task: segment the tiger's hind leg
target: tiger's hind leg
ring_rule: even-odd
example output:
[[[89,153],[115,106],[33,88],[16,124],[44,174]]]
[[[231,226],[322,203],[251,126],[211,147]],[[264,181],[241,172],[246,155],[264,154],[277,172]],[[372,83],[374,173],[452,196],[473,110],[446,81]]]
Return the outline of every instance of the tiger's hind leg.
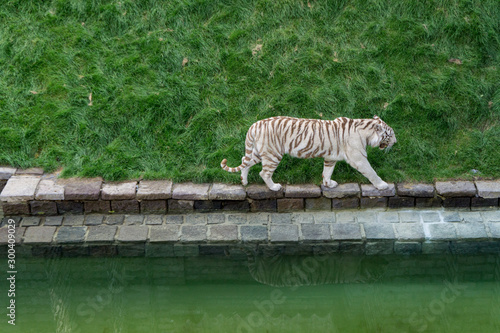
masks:
[[[249,169],[254,165],[262,161],[261,160],[254,152],[252,156],[248,161],[246,167],[241,170],[241,180],[243,185],[246,186],[248,183],[247,176],[248,178]],[[242,158],[242,162],[244,162],[245,161],[247,157],[246,156]]]
[[[272,181],[272,176],[274,172],[281,160],[282,156],[273,156],[272,157],[262,156],[262,170],[259,174],[262,178],[270,190],[275,191],[279,191],[282,187],[281,185]]]
[[[332,161],[324,159],[324,167],[322,175],[323,179],[322,184],[327,187],[329,188],[333,188],[337,186],[338,184],[337,182],[332,180],[331,178],[336,162],[337,161]]]

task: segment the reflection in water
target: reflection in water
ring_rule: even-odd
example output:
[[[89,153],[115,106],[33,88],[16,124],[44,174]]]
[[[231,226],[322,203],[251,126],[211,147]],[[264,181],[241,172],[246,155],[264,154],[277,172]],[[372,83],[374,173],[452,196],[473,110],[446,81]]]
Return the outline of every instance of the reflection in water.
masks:
[[[500,260],[498,255],[470,256],[388,256],[378,257],[331,254],[311,256],[293,256],[248,254],[248,258],[232,256],[210,256],[175,258],[92,258],[23,259],[19,263],[16,297],[16,327],[7,327],[11,332],[267,332],[500,332]],[[1,280],[0,290],[8,290],[6,281]],[[6,297],[3,292],[0,300],[5,304]],[[4,331],[5,322],[0,323],[0,331]]]

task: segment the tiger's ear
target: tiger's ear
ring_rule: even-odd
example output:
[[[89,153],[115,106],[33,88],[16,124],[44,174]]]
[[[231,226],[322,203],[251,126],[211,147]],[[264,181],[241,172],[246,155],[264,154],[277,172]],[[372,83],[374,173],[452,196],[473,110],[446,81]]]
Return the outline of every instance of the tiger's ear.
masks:
[[[374,115],[373,119],[377,120],[381,120],[380,119],[377,115]]]

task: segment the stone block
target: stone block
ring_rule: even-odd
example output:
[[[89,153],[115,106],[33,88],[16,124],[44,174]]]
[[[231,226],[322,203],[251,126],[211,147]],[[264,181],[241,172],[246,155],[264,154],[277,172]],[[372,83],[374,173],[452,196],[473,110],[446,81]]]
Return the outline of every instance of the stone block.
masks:
[[[207,219],[205,214],[188,214],[186,215],[185,216],[185,221],[184,223],[188,225],[206,225],[207,223]]]
[[[212,225],[209,227],[208,240],[212,242],[220,242],[229,243],[238,241],[238,225]]]
[[[497,209],[499,205],[499,199],[495,198],[491,199],[489,199],[478,197],[475,197],[471,198],[471,209],[476,210],[493,209]]]
[[[332,208],[332,199],[324,197],[319,197],[321,198],[306,198],[305,201],[305,207],[306,211],[323,210],[331,210]]]
[[[142,200],[140,203],[140,209],[141,213],[146,214],[165,214],[167,211],[167,201],[165,200]]]
[[[227,255],[228,253],[229,247],[225,245],[200,245],[199,248],[199,254],[200,256],[205,255],[213,255],[220,256]]]
[[[116,240],[120,242],[146,242],[148,235],[149,230],[148,226],[136,225],[130,225],[126,226],[120,226],[116,236]]]
[[[225,215],[223,214],[209,214],[205,217],[207,217],[207,223],[210,224],[221,224],[225,222]]]
[[[438,208],[442,206],[442,199],[438,197],[432,198],[420,198],[420,197],[415,199],[415,207],[418,208]]]
[[[210,188],[210,184],[205,184],[183,183],[173,185],[172,198],[179,200],[208,200],[209,198],[208,194]]]
[[[181,200],[169,199],[168,202],[168,211],[171,212],[180,213],[184,212],[193,211],[194,209],[194,200]]]
[[[136,198],[136,193],[137,181],[128,181],[126,182],[110,183],[106,183],[102,186],[101,195],[102,200],[132,200]]]
[[[304,210],[304,199],[300,198],[283,198],[281,199],[277,199],[277,211],[280,212],[287,212],[291,211]]]
[[[336,213],[336,221],[339,223],[355,223],[357,215],[356,212],[350,211],[343,211]]]
[[[388,197],[395,196],[396,193],[394,184],[390,183],[388,188],[384,190],[379,190],[375,188],[372,184],[362,184],[361,187],[361,192],[363,197]]]
[[[480,213],[478,212],[459,212],[459,214],[461,221],[470,223],[470,222],[474,223],[478,223],[483,222],[483,219]]]
[[[450,253],[450,242],[436,242],[432,241],[434,242],[426,242],[422,243],[422,253],[425,254],[445,254]]]
[[[141,257],[145,256],[145,243],[139,243],[132,244],[128,243],[122,244],[117,245],[117,251],[118,255],[125,257]]]
[[[198,256],[199,254],[199,247],[198,245],[180,244],[174,244],[174,256],[177,257],[191,257]]]
[[[83,202],[69,201],[61,201],[56,203],[59,215],[60,214],[83,214],[84,206]]]
[[[241,201],[246,199],[246,192],[244,187],[240,185],[235,185],[215,183],[212,186],[209,191],[208,200],[234,200]]]
[[[435,187],[431,184],[426,184],[404,183],[398,183],[396,186],[397,190],[397,194],[402,197],[413,197],[430,198],[434,197]]]
[[[41,221],[41,218],[39,217],[24,217],[21,222],[21,226],[24,227],[35,226],[39,226]]]
[[[163,224],[163,216],[161,215],[147,215],[145,220],[145,224],[148,225],[159,225]]]
[[[428,225],[429,237],[430,240],[434,241],[455,240],[457,237],[456,232],[455,225],[450,223],[432,223]]]
[[[242,242],[267,242],[268,240],[268,230],[266,226],[254,225],[242,225],[241,227],[240,225],[240,230],[241,238]]]
[[[360,189],[359,184],[355,183],[346,183],[344,184],[340,184],[334,188],[329,188],[322,185],[321,188],[323,195],[328,198],[334,198],[338,199],[345,198],[359,197],[360,193]]]
[[[331,240],[330,229],[330,224],[301,224],[300,227],[301,227],[302,235],[301,240],[309,242],[318,242],[327,241]]]
[[[393,254],[394,250],[394,242],[392,241],[380,241],[372,242],[368,241],[366,245],[365,251],[366,255],[388,255]]]
[[[83,243],[85,236],[87,227],[63,226],[59,228],[59,229],[55,237],[55,241],[62,244],[77,243]]]
[[[249,211],[250,209],[250,204],[247,200],[244,200],[240,201],[222,201],[222,209],[225,211]]]
[[[313,218],[313,222],[316,224],[328,224],[335,223],[336,219],[335,213],[326,211],[327,212],[325,212],[303,213],[306,214],[310,214]],[[302,219],[302,221],[297,221],[300,223],[310,223],[309,221]]]
[[[275,199],[268,199],[266,200],[252,200],[250,203],[250,210],[253,212],[272,212],[277,211],[277,200]]]
[[[396,236],[398,240],[403,241],[422,241],[425,239],[425,235],[422,223],[402,223],[400,224],[396,224],[394,225],[396,232]]]
[[[155,226],[150,226],[149,242],[155,242],[170,243],[179,241],[180,235],[180,225],[172,224],[167,225]]]
[[[181,233],[180,240],[185,243],[200,242],[205,242],[207,239],[207,226],[205,225],[185,225],[181,226]]]
[[[495,210],[497,211],[492,211],[482,212],[483,219],[484,221],[493,222],[500,222],[500,210]]]
[[[406,223],[419,222],[421,221],[420,213],[417,211],[408,211],[406,212],[399,212],[400,220],[402,223]]]
[[[123,225],[142,225],[146,216],[138,214],[133,214],[131,215],[126,215],[124,216]]]
[[[102,179],[100,178],[80,179],[82,178],[73,178],[69,179],[61,180],[59,182],[64,184],[64,196],[65,200],[90,200],[88,201],[98,200],[101,191]]]
[[[343,223],[345,224],[332,224],[331,226],[332,236],[333,240],[346,241],[360,241],[364,238],[361,234],[361,230],[360,225],[356,223],[350,224]]]
[[[298,212],[294,212],[296,213],[292,213],[292,223],[298,224],[309,223],[311,224],[314,223],[314,214],[312,213]],[[330,215],[333,215],[333,220],[334,218],[334,213]]]
[[[363,226],[367,240],[394,240],[395,236],[393,226],[393,224],[371,223],[365,223]]]
[[[497,180],[493,181],[475,181],[476,186],[477,188],[478,196],[482,198],[489,199],[496,199],[500,198],[500,180]]]
[[[84,204],[84,210],[86,214],[93,213],[97,213],[108,214],[111,210],[111,202],[109,201],[105,201],[98,200],[94,201],[85,201]]]
[[[443,207],[448,208],[463,208],[467,209],[470,208],[471,204],[471,198],[469,197],[448,197],[443,200]]]
[[[455,211],[444,211],[446,212],[442,212],[443,221],[446,222],[460,222],[462,221],[462,217],[460,216],[459,212]],[[435,221],[433,222],[437,222],[439,221]]]
[[[493,239],[500,239],[500,223],[490,222],[492,223],[487,223],[488,228]]]
[[[41,179],[38,185],[35,197],[36,200],[64,200],[64,186],[57,184],[55,180],[51,179]]]
[[[447,198],[456,197],[472,197],[476,195],[476,188],[473,181],[446,181],[444,182],[436,182],[435,187],[436,185],[436,190],[438,194]]]
[[[46,244],[51,243],[54,235],[56,231],[56,226],[38,226],[36,227],[27,227],[24,236],[24,244]]]
[[[84,215],[66,215],[68,216],[64,216],[63,223],[61,223],[65,226],[83,226],[84,224]]]
[[[249,224],[268,225],[270,218],[268,213],[248,213],[250,214],[245,214],[247,223]],[[229,216],[228,218],[228,223],[229,221]]]
[[[361,255],[365,254],[365,245],[363,242],[349,241],[341,241],[339,245],[339,252],[341,253],[345,253],[351,255]]]
[[[86,215],[85,218],[84,224],[87,225],[92,226],[99,225],[103,224],[104,216],[102,215]]]
[[[0,178],[0,193],[2,192],[5,187],[5,186],[7,182],[7,180],[1,180]]]
[[[222,201],[214,200],[216,201],[210,200],[195,200],[194,203],[194,208],[196,211],[203,212],[208,212],[220,210],[222,209]]]
[[[257,200],[271,199],[275,199],[284,197],[284,191],[283,187],[280,191],[272,191],[265,185],[258,185],[252,184],[247,187],[246,191],[249,198]]]
[[[343,198],[341,199],[332,199],[332,207],[334,210],[343,209],[356,209],[360,207],[360,199],[358,198]]]
[[[322,192],[320,187],[316,185],[312,184],[302,184],[298,185],[285,185],[285,197],[288,198],[311,198],[320,197]]]
[[[419,242],[395,242],[394,245],[394,253],[400,255],[414,255],[421,254],[422,252],[422,244]]]
[[[458,239],[463,240],[483,240],[488,238],[488,236],[483,223],[459,223],[455,225],[457,233]]]
[[[74,244],[76,245],[62,245],[61,248],[62,253],[62,257],[72,257],[70,258],[89,256],[89,249],[87,246],[83,246],[79,244]]]
[[[361,209],[382,208],[387,208],[388,198],[384,197],[372,197],[374,198],[368,197],[362,197],[360,200],[360,207]]]
[[[389,211],[387,212],[381,212],[377,213],[378,222],[383,223],[399,223],[399,214],[396,212]]]
[[[132,199],[130,200],[119,200],[111,201],[111,208],[113,212],[118,213],[136,214],[140,213],[139,201]]]
[[[7,180],[13,175],[14,175],[17,169],[16,168],[6,167],[0,167],[0,180]]]
[[[415,198],[411,197],[389,197],[388,200],[388,208],[394,209],[407,208],[413,208],[415,205]]]
[[[441,217],[439,212],[434,212],[430,211],[432,212],[423,212],[421,213],[422,221],[426,223],[432,223],[441,222]]]
[[[88,228],[88,233],[86,238],[86,242],[91,243],[110,243],[114,242],[114,240],[118,227],[110,225],[93,225]]]
[[[0,195],[0,201],[11,203],[17,203],[19,202],[33,200],[35,197],[36,190],[41,178],[40,176],[12,176],[7,182],[5,186]]]
[[[227,223],[230,224],[237,224],[235,225],[247,224],[247,214],[231,214],[227,215]],[[252,214],[252,216],[254,215],[256,214]],[[266,219],[266,223],[267,225],[267,221]]]
[[[271,224],[291,224],[292,222],[292,214],[288,213],[275,213],[269,215]]]
[[[121,225],[125,222],[124,221],[125,216],[120,214],[117,214],[113,215],[107,215],[105,218],[105,223],[108,225]]]
[[[271,225],[270,230],[270,242],[297,242],[299,239],[299,231],[297,225]]]
[[[29,202],[31,214],[34,215],[57,215],[58,213],[57,206],[55,202],[51,201],[31,201]]]
[[[44,222],[44,226],[62,226],[63,216],[49,216],[45,218]]]
[[[147,243],[146,246],[146,257],[174,257],[174,247],[172,244],[152,243]]]
[[[89,250],[89,255],[93,257],[112,257],[117,255],[117,247],[114,245],[106,244],[108,245],[90,245],[88,246]]]
[[[182,215],[166,215],[165,218],[165,223],[168,224],[180,224],[184,223],[184,216]]]
[[[25,215],[29,215],[30,214],[30,210],[28,202],[23,202],[13,203],[4,202],[2,205],[3,212],[5,216]]]
[[[168,180],[141,180],[138,186],[136,197],[139,200],[164,200],[172,198],[172,181]]]

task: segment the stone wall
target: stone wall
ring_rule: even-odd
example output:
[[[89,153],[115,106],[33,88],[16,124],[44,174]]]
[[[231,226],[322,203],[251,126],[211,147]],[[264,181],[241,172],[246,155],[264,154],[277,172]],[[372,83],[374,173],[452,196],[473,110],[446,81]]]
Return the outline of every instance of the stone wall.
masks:
[[[297,185],[285,185],[283,189],[277,192],[269,191],[265,185],[251,185],[244,187],[240,185],[179,183],[175,184],[168,180],[152,181],[148,180],[117,182],[104,182],[101,178],[83,179],[77,178],[63,179],[51,174],[44,174],[41,169],[18,170],[11,168],[0,168],[0,198],[5,216],[48,216],[68,214],[110,213],[131,214],[156,214],[196,212],[224,212],[228,211],[251,212],[283,212],[377,208],[433,208],[438,207],[480,210],[499,208],[500,180],[453,181],[439,182],[432,184],[421,184],[403,183],[391,184],[387,190],[379,191],[371,185],[353,183],[341,184],[333,189],[311,184]]]

